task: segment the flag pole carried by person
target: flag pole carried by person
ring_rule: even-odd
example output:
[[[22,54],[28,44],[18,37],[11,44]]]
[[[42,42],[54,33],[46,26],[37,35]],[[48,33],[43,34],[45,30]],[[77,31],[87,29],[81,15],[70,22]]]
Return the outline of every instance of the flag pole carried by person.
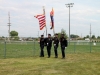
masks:
[[[46,20],[45,22],[45,23],[46,35],[47,37],[47,31]],[[45,7],[43,5],[43,13],[45,16]],[[46,15],[45,18],[46,19]]]
[[[49,29],[53,29],[53,33],[55,34],[54,25],[54,12],[53,7],[50,13],[51,23],[50,21],[51,28]]]

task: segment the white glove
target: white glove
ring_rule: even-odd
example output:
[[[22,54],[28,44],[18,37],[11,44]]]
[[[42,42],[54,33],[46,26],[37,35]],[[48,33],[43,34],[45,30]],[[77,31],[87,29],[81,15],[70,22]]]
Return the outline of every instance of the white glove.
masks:
[[[48,43],[47,44],[48,46]]]
[[[65,49],[67,48],[66,46]]]

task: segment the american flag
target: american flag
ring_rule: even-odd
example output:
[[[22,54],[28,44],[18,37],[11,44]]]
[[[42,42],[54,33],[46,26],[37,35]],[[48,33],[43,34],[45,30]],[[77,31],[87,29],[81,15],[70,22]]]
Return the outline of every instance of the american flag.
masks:
[[[54,12],[53,7],[51,12],[50,12],[51,24],[51,28],[49,29],[53,29],[54,27]]]
[[[40,30],[42,30],[46,25],[45,15],[38,15],[33,17],[36,17],[39,21]]]

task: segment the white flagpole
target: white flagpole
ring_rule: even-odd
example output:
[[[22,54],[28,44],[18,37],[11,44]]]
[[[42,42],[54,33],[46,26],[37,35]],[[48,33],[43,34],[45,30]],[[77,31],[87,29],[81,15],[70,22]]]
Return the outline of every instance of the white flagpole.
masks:
[[[45,15],[45,7],[43,6],[43,13],[45,15],[45,19],[46,19],[46,15]],[[46,28],[46,36],[47,36],[47,26],[45,25],[45,28]],[[45,23],[45,24],[47,24]]]
[[[55,36],[55,31],[54,26],[53,24],[53,32]],[[53,13],[54,13],[53,7],[52,6]],[[54,15],[53,14],[53,19],[54,19]]]

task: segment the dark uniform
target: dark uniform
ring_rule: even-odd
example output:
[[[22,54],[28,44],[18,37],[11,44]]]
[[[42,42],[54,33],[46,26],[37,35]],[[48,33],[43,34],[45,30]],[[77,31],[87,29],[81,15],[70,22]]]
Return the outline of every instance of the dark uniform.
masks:
[[[58,58],[58,54],[57,50],[59,43],[58,34],[55,34],[55,36],[53,40],[54,40],[53,45],[54,43],[54,46],[55,58]]]
[[[45,39],[47,48],[48,59],[49,57],[50,59],[51,53],[52,41],[51,34],[48,34],[48,38]]]
[[[40,57],[44,57],[44,35],[41,35],[40,42],[40,46],[41,52],[40,53]]]
[[[65,58],[65,47],[69,46],[68,45],[68,43],[65,37],[64,38],[64,34],[60,34],[62,35],[60,39],[61,49],[62,54],[62,58]]]

